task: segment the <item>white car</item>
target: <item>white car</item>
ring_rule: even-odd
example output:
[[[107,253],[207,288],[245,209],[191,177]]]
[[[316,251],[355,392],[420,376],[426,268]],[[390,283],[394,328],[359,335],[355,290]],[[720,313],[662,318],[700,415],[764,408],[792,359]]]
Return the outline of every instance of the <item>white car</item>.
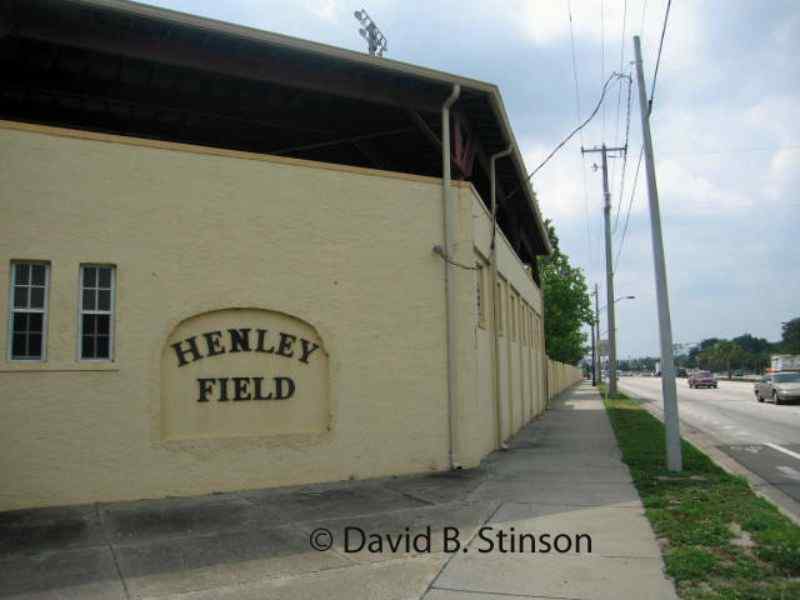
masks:
[[[763,402],[766,400],[770,400],[776,404],[791,402],[800,402],[800,372],[780,372],[770,374],[764,377],[754,385],[754,393],[758,402]]]

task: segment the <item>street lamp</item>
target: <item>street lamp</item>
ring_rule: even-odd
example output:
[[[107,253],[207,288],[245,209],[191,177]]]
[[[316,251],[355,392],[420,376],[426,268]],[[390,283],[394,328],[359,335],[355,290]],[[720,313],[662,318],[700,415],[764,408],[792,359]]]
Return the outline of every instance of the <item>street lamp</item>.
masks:
[[[622,300],[635,299],[635,296],[631,295],[627,296],[625,296],[617,298],[614,300],[614,304],[615,304]],[[606,304],[599,309],[598,308],[598,312],[607,306]]]

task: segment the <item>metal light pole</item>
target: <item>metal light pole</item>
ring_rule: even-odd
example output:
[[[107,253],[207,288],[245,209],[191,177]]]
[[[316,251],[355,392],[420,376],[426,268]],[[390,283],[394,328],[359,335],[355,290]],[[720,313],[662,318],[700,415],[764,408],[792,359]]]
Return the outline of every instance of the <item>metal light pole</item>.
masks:
[[[660,333],[662,380],[662,389],[666,435],[667,464],[669,471],[682,471],[682,456],[680,435],[670,314],[658,194],[654,164],[653,151],[649,120],[650,108],[645,87],[639,35],[633,37],[634,45],[646,168],[652,240]]]

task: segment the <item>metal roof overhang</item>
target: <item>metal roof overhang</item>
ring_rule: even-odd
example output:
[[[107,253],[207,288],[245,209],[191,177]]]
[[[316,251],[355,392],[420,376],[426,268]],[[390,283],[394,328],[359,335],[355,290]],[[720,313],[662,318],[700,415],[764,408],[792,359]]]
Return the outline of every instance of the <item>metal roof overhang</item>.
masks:
[[[122,0],[0,0],[0,49],[7,72],[22,74],[3,83],[3,117],[27,117],[21,107],[36,94],[56,95],[78,104],[83,115],[103,105],[110,115],[122,100],[138,103],[128,113],[155,113],[159,128],[144,134],[169,139],[179,126],[166,124],[180,97],[184,132],[188,121],[221,120],[225,128],[207,132],[208,139],[185,139],[224,147],[229,140],[232,146],[267,153],[306,156],[330,161],[329,157],[314,155],[339,138],[358,147],[364,155],[381,155],[369,145],[384,135],[394,135],[392,152],[402,151],[403,141],[414,146],[404,151],[429,157],[426,174],[437,175],[441,168],[435,146],[439,110],[455,84],[461,86],[461,95],[454,108],[465,114],[479,141],[477,161],[486,175],[490,155],[512,146],[512,155],[497,162],[501,225],[509,239],[516,239],[524,261],[552,251],[498,88],[494,85],[396,61],[371,56],[308,41]],[[161,85],[164,77],[178,80],[180,73],[164,75],[172,68],[210,77],[211,85],[182,80],[181,94],[175,93],[179,84]],[[120,65],[115,79],[103,79],[102,70],[112,68],[100,59],[111,56],[125,58],[127,76]],[[55,48],[93,53],[70,72],[70,52],[52,58]],[[283,109],[296,102],[291,134],[282,130]],[[420,170],[396,155],[389,170]],[[228,81],[247,82],[251,87],[238,87],[227,95],[218,93]],[[159,65],[142,76],[131,65]],[[247,132],[264,127],[258,141],[247,139]],[[301,98],[289,95],[290,90],[303,90],[310,95]],[[331,127],[333,117],[351,122]],[[419,142],[420,131],[435,143]],[[486,202],[486,186],[475,182]],[[504,207],[504,197],[519,189],[508,202]],[[129,124],[130,134],[144,131]],[[30,120],[41,120],[39,113],[31,113]],[[48,56],[37,59],[37,51]]]

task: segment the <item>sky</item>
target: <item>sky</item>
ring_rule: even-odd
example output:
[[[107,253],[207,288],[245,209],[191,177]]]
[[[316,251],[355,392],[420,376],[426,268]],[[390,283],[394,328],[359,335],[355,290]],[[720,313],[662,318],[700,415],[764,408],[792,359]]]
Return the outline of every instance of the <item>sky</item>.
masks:
[[[581,155],[581,145],[623,146],[629,129],[627,167],[621,157],[609,159],[615,296],[636,296],[616,303],[617,357],[656,356],[660,349],[649,212],[644,163],[633,187],[641,143],[641,123],[633,60],[633,35],[641,36],[646,86],[650,91],[667,0],[457,0],[356,0],[149,0],[151,4],[359,51],[367,51],[352,12],[365,7],[388,39],[387,57],[498,84],[527,168],[532,171],[559,142],[594,110],[603,84],[614,71],[634,75],[628,121],[628,81],[613,82],[597,115],[532,180],[544,216],[553,220],[563,252],[584,271],[590,286],[599,285],[601,306],[606,304],[601,171],[592,170],[600,154]],[[670,10],[653,103],[651,122],[663,231],[674,342],[688,345],[709,337],[731,338],[744,333],[779,341],[782,322],[800,316],[800,7],[796,0],[674,0]],[[603,315],[600,331],[608,329]]]

